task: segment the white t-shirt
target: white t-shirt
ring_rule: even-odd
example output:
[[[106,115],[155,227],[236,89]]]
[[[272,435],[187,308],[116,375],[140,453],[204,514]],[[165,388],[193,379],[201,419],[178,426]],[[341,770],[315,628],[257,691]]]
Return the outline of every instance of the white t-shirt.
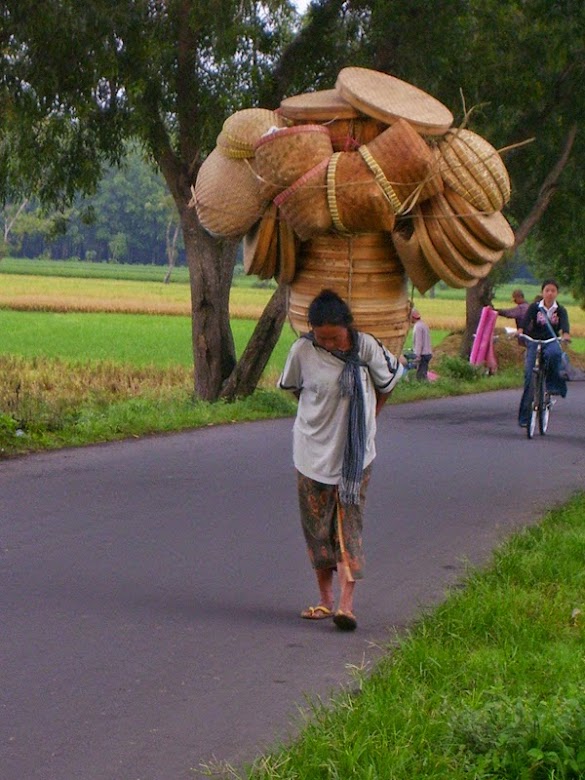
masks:
[[[340,396],[339,378],[345,366],[344,361],[305,338],[300,338],[292,346],[278,384],[281,389],[300,392],[298,407],[293,430],[293,460],[296,469],[309,478],[325,484],[338,484],[341,478],[344,450],[347,432],[349,408],[349,398]],[[376,410],[376,389],[383,394],[389,393],[394,387],[403,372],[403,368],[392,354],[370,334],[359,332],[358,336],[359,342],[359,357],[368,366],[360,368],[365,405],[366,429],[364,468],[375,458]]]

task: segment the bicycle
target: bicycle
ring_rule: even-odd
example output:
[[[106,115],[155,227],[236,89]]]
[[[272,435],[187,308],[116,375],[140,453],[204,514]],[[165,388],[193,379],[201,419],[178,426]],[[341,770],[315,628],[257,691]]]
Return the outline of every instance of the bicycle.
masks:
[[[544,435],[548,428],[551,410],[553,403],[552,399],[546,388],[546,379],[545,374],[546,370],[543,349],[543,345],[562,340],[556,337],[543,340],[535,339],[523,333],[522,338],[537,344],[534,363],[528,391],[528,398],[530,410],[530,416],[526,429],[528,438],[532,440],[538,426],[540,435]]]

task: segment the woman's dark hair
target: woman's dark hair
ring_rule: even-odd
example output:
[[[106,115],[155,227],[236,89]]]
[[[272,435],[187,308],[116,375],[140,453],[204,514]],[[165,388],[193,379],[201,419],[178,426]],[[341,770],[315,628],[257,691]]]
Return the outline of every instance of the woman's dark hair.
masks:
[[[338,294],[329,289],[323,289],[313,300],[310,305],[308,311],[308,321],[311,327],[319,327],[325,325],[337,325],[345,327],[349,327],[353,322],[353,316],[348,306]]]
[[[542,283],[541,287],[541,291],[543,290],[545,286],[550,285],[548,284],[553,285],[559,290],[559,286],[558,282],[554,279],[552,278],[548,278],[550,279],[545,279]]]

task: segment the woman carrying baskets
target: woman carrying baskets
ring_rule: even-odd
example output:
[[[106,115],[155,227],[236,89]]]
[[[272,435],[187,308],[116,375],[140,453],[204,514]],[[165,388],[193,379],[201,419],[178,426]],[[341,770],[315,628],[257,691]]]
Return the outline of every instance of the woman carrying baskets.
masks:
[[[344,631],[357,628],[353,605],[355,581],[363,577],[362,527],[365,498],[375,452],[376,417],[403,372],[401,364],[376,338],[352,328],[353,316],[344,300],[331,290],[323,290],[311,303],[308,310],[309,333],[302,336],[293,344],[278,384],[280,388],[293,392],[299,401],[293,432],[293,459],[296,470],[301,521],[310,560],[315,570],[320,597],[318,604],[303,611],[300,617],[311,620],[319,620],[332,617],[336,626]],[[338,572],[340,590],[337,609],[334,613],[333,572]]]

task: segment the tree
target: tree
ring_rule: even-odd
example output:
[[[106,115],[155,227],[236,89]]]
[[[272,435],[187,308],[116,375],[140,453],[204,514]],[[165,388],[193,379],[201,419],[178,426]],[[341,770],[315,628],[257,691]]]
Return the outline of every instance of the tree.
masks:
[[[197,173],[228,114],[256,102],[259,86],[268,75],[276,57],[289,40],[294,11],[288,0],[253,1],[151,0],[96,0],[92,2],[47,0],[40,15],[33,0],[6,0],[2,10],[0,91],[8,108],[1,120],[3,144],[0,153],[0,195],[30,187],[43,202],[70,202],[77,188],[94,191],[104,162],[119,163],[127,138],[138,140],[161,171],[178,211],[190,273],[194,356],[194,380],[196,395],[209,400],[217,398],[236,364],[234,345],[229,322],[229,293],[238,242],[216,240],[202,229],[194,209],[188,207]],[[265,349],[262,323],[255,338],[257,351],[268,359],[272,334]],[[283,324],[284,305],[278,317],[268,314],[276,329]],[[280,292],[274,302],[283,301]]]
[[[585,71],[585,5],[579,0],[455,0],[447,4],[437,0],[414,0],[408,3],[389,3],[384,0],[350,3],[360,9],[367,32],[363,40],[370,67],[390,72],[426,90],[452,108],[457,125],[465,122],[500,150],[532,138],[532,143],[502,153],[512,177],[512,200],[504,212],[516,230],[517,242],[507,261],[511,262],[518,247],[531,235],[532,262],[536,271],[555,274],[585,301],[585,273],[578,242],[585,223],[585,205],[582,173],[585,162],[585,146],[580,132],[585,116],[585,98],[582,87]],[[497,278],[491,275],[467,292],[468,324],[464,348],[469,350],[482,305],[490,301]]]

